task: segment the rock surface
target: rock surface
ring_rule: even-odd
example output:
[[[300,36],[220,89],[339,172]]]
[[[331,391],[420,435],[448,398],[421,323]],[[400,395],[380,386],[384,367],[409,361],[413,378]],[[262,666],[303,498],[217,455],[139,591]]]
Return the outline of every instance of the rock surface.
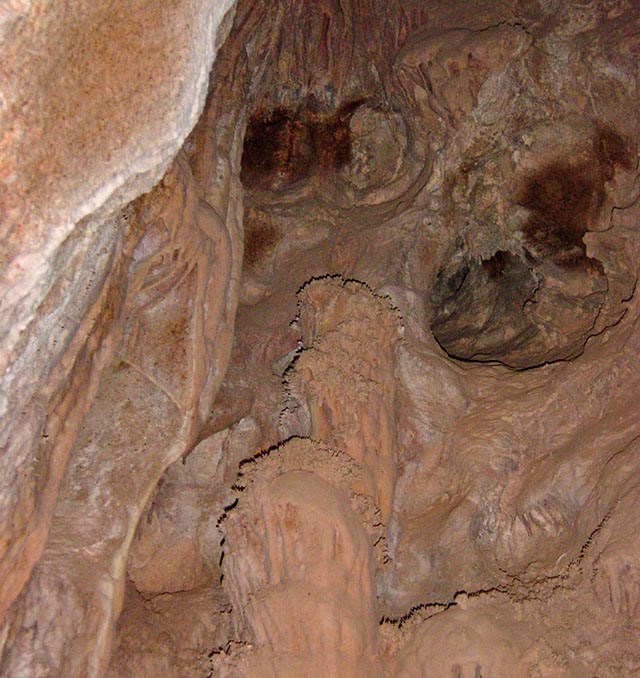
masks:
[[[240,236],[234,216],[221,219],[208,204],[206,192],[193,188],[185,203],[178,189],[196,185],[183,161],[175,161],[161,188],[142,205],[121,207],[161,178],[202,111],[211,63],[220,38],[217,29],[231,3],[174,3],[160,9],[153,3],[79,4],[66,8],[36,2],[3,4],[2,131],[2,258],[2,468],[0,516],[0,617],[5,613],[31,575],[29,585],[3,621],[2,674],[98,675],[105,669],[113,626],[121,605],[122,577],[128,546],[140,514],[165,467],[189,448],[224,372],[232,330],[236,295],[231,281],[239,264]],[[152,391],[147,377],[158,377],[148,363],[176,350],[184,363]],[[151,316],[133,325],[126,317],[143,307]],[[35,626],[27,619],[40,608],[48,619]],[[130,356],[144,342],[146,362]],[[152,265],[166,286],[148,277]],[[237,163],[232,142],[223,152]],[[186,293],[191,307],[179,304]],[[231,190],[226,204],[236,201]]]
[[[640,671],[639,411],[640,361],[638,103],[640,11],[634,2],[512,0],[496,3],[434,0],[238,1],[222,24],[229,3],[78,3],[66,11],[36,0],[2,4],[0,22],[3,41],[2,142],[2,451],[0,459],[0,674],[10,676],[397,676],[525,678],[637,675]],[[218,46],[206,98],[206,76]]]

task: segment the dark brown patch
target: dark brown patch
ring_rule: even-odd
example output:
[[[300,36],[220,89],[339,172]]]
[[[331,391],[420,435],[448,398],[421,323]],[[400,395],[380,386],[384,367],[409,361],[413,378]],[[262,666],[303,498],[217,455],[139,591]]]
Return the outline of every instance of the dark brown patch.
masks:
[[[482,261],[482,266],[487,273],[490,279],[499,279],[504,275],[505,269],[508,266],[510,259],[513,255],[506,251],[498,250],[491,258]]]
[[[348,163],[351,158],[350,118],[364,100],[360,99],[343,105],[332,115],[316,114],[317,104],[312,100],[297,112],[281,108],[269,112],[259,111],[250,116],[243,148],[241,180],[245,188],[259,188],[267,190],[285,190],[308,178],[317,170],[336,170]]]
[[[612,179],[614,174],[614,169],[616,165],[628,170],[634,169],[635,161],[635,156],[632,145],[609,127],[599,123],[596,128],[600,163],[602,167],[605,181]]]
[[[249,215],[245,223],[244,258],[244,264],[248,271],[252,269],[263,260],[264,256],[274,248],[280,237],[280,230],[276,224],[264,214],[252,212]]]
[[[604,125],[597,125],[595,141],[596,155],[591,161],[577,164],[569,161],[555,161],[545,166],[528,178],[517,197],[516,203],[530,210],[530,214],[524,230],[525,240],[535,258],[550,258],[560,265],[571,268],[588,264],[583,238],[599,214],[606,198],[605,183],[613,178],[615,165],[629,168],[633,166],[634,157],[629,143],[624,141],[620,135]]]
[[[531,211],[527,224],[524,230],[526,241],[540,255],[547,257],[576,249],[582,253],[586,251],[583,238],[593,218],[601,206],[604,198],[604,189],[598,168],[585,165],[575,166],[568,163],[556,162],[546,166],[529,178],[517,202]]]
[[[309,175],[313,159],[313,147],[308,126],[293,113],[284,109],[277,109],[269,113],[260,110],[252,116],[249,122],[244,141],[241,174],[241,182],[247,187],[258,187],[268,189],[277,181],[289,186]]]

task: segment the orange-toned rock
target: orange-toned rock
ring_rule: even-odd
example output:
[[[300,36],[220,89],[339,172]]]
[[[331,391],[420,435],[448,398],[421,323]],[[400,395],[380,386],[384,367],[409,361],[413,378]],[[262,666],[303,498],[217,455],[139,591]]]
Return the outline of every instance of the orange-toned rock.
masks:
[[[0,85],[0,243],[2,263],[0,274],[0,413],[3,423],[0,439],[5,467],[0,482],[0,618],[23,586],[42,550],[67,458],[83,416],[96,393],[98,375],[114,346],[108,335],[112,318],[121,311],[126,285],[123,269],[136,239],[127,224],[130,215],[119,216],[116,211],[159,180],[198,118],[204,101],[209,70],[217,47],[216,31],[232,2],[176,2],[162,8],[145,0],[108,4],[86,0],[69,7],[38,1],[1,3],[0,12],[1,52]],[[86,347],[88,335],[93,335],[93,346]]]
[[[632,0],[470,2],[466,0],[276,0],[48,3],[43,0],[0,0],[0,615],[0,674],[10,676],[440,676],[569,678],[634,676],[640,669],[638,508],[640,349],[640,181],[638,172],[640,9]]]

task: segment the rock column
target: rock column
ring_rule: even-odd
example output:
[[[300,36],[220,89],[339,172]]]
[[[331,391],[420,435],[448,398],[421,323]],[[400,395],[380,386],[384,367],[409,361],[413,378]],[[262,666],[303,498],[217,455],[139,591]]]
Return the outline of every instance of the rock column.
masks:
[[[395,475],[393,400],[394,345],[399,336],[398,318],[387,302],[360,284],[330,277],[307,285],[300,294],[300,323],[305,348],[292,369],[289,380],[291,396],[308,415],[297,420],[308,422],[308,438],[296,437],[242,465],[238,483],[239,499],[222,521],[225,534],[224,581],[240,625],[249,632],[250,641],[221,666],[221,675],[264,676],[382,676],[374,579],[383,555],[384,525],[390,513]]]

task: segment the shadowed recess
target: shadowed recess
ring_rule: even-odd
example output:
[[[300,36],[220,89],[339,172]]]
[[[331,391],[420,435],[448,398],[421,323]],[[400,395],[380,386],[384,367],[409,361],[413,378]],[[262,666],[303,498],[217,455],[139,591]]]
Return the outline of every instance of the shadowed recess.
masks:
[[[580,354],[604,304],[608,282],[602,262],[588,255],[584,237],[589,230],[597,230],[607,199],[606,185],[614,178],[616,165],[628,169],[633,166],[633,154],[629,143],[613,130],[601,124],[594,124],[591,157],[552,158],[524,178],[516,192],[515,204],[528,210],[520,242],[512,242],[511,251],[499,250],[488,258],[480,260],[469,252],[459,250],[438,272],[430,298],[434,308],[431,327],[435,339],[450,356],[465,360],[501,362],[511,367],[527,368],[574,357]]]
[[[323,115],[312,112],[314,107],[308,102],[298,111],[280,108],[271,111],[259,110],[253,113],[248,124],[243,147],[241,181],[245,187],[279,191],[288,189],[308,179],[318,170],[338,170],[351,160],[351,148],[350,119],[365,99],[359,99],[344,104],[332,115]]]

